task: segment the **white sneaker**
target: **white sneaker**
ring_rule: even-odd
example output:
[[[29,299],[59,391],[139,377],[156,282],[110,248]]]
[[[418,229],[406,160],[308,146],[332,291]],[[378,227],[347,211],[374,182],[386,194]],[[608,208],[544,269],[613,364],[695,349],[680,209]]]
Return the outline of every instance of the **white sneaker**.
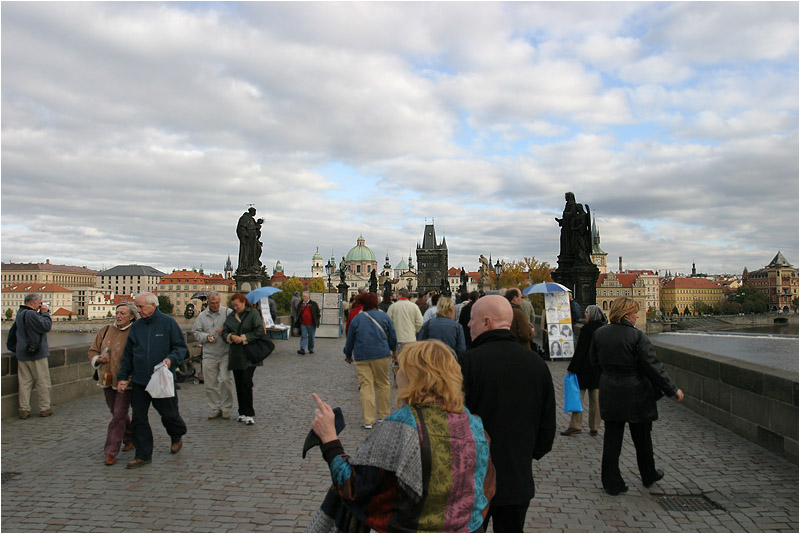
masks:
[[[246,422],[247,418],[247,416],[241,415],[239,415],[237,419],[238,422]]]
[[[373,429],[373,425],[371,424],[365,424],[364,423],[363,428],[369,430]]]
[[[246,417],[245,422],[246,425],[254,425],[255,421],[253,417]]]

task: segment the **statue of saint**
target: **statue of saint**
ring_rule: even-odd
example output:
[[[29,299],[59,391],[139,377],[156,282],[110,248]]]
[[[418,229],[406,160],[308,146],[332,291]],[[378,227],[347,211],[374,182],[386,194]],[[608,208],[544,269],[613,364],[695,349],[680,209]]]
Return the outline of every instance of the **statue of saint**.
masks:
[[[383,290],[384,294],[392,295],[392,284],[391,280],[387,278],[384,283],[383,286]]]
[[[261,265],[260,258],[262,250],[262,244],[259,239],[261,235],[261,226],[263,223],[263,218],[255,219],[256,209],[251,206],[240,218],[237,224],[236,232],[240,242],[238,266],[237,267],[237,273],[241,274],[248,273],[259,273]]]
[[[460,279],[461,284],[458,292],[463,293],[467,292],[468,278],[468,277],[463,267],[461,268]]]
[[[378,284],[376,272],[375,270],[372,270],[370,275],[369,282],[369,292],[377,294],[377,288]]]
[[[349,269],[349,265],[345,262],[345,257],[343,256],[339,266],[340,283],[345,285],[346,274]]]
[[[560,258],[573,258],[576,263],[591,263],[591,219],[589,206],[576,203],[574,194],[568,191],[565,195],[566,202],[561,219],[555,218],[561,227],[560,242]]]
[[[479,259],[480,265],[479,271],[480,275],[479,284],[481,289],[489,286],[489,275],[490,267],[488,259],[483,255],[481,254]]]

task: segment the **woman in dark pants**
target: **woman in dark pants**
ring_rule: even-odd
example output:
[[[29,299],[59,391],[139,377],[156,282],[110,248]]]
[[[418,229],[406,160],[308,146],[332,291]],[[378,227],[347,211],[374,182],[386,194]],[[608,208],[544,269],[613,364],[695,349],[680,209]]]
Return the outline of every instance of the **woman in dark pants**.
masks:
[[[257,366],[262,366],[263,362],[254,364],[249,361],[244,349],[244,345],[251,343],[265,336],[265,331],[263,321],[259,311],[251,307],[243,294],[238,293],[233,296],[231,301],[234,313],[228,316],[223,326],[222,338],[231,345],[229,354],[228,367],[233,372],[238,404],[238,421],[251,425],[255,424],[253,401],[253,374]]]
[[[651,436],[652,422],[658,418],[656,402],[662,395],[670,396],[677,402],[683,401],[684,394],[667,375],[647,336],[634,327],[638,314],[639,304],[630,297],[620,297],[614,301],[609,316],[610,324],[599,328],[594,334],[590,354],[592,363],[601,369],[599,401],[601,416],[605,424],[605,429],[601,475],[604,489],[611,495],[617,495],[628,490],[619,470],[619,462],[625,423],[629,425],[630,433],[636,450],[637,462],[642,482],[646,488],[664,477],[664,471],[655,468]]]

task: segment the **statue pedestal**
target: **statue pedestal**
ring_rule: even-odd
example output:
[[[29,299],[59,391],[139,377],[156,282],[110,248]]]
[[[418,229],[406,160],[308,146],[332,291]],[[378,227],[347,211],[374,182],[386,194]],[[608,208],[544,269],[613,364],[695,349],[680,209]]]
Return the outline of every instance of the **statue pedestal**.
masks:
[[[341,282],[341,283],[337,285],[338,292],[342,295],[342,302],[347,302],[348,300],[348,293],[349,285],[343,282]]]
[[[563,263],[559,260],[559,267],[551,273],[554,281],[572,289],[574,297],[584,310],[589,305],[596,304],[596,284],[600,273],[598,268],[593,264],[583,264],[575,265],[571,263]]]
[[[236,291],[246,294],[255,289],[261,287],[261,275],[254,273],[247,273],[245,274],[237,274],[234,278],[236,281]]]

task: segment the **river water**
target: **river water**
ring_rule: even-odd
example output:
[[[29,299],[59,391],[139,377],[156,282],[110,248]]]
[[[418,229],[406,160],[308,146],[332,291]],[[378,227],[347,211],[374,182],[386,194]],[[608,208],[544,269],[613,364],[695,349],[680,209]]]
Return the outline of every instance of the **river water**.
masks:
[[[771,327],[742,329],[736,332],[727,331],[721,332],[691,332],[685,331],[656,334],[649,336],[653,341],[702,351],[789,371],[798,371],[800,349],[797,324]]]

